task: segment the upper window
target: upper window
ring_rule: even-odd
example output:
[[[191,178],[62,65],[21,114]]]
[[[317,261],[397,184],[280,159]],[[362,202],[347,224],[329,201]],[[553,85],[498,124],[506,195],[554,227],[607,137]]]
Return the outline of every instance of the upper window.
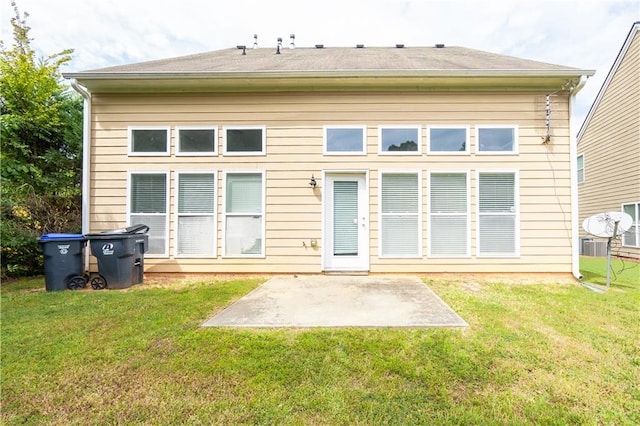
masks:
[[[224,154],[229,155],[264,155],[266,152],[266,130],[264,126],[239,126],[235,127],[224,127]]]
[[[466,257],[470,255],[469,181],[468,174],[464,172],[438,172],[430,174],[429,187],[429,255],[437,257]]]
[[[513,172],[479,172],[478,177],[478,219],[477,252],[478,256],[493,257],[511,257],[519,255],[518,229],[518,198],[517,175]]]
[[[496,125],[492,126],[477,126],[476,131],[476,136],[477,152],[481,154],[483,153],[504,154],[513,154],[517,153],[517,148],[518,130],[516,126],[503,126]]]
[[[363,126],[324,126],[324,153],[332,155],[361,155],[366,153],[366,144],[365,140],[366,128]]]
[[[379,129],[379,143],[380,153],[387,154],[397,154],[401,155],[412,154],[420,154],[421,136],[420,126],[381,126]]]
[[[445,154],[449,155],[454,154],[469,154],[469,127],[467,126],[456,127],[452,126],[430,126],[428,129],[428,153],[433,154]]]
[[[129,155],[169,155],[169,136],[170,132],[169,127],[128,127],[128,139]]]
[[[168,250],[168,172],[134,172],[129,175],[128,219],[129,225],[143,224],[148,226],[149,245],[145,255],[156,256],[168,256]]]
[[[177,155],[212,155],[216,153],[217,132],[215,127],[176,127],[177,137]]]
[[[225,186],[224,219],[223,229],[224,233],[223,243],[224,255],[228,257],[264,257],[264,206],[265,202],[264,193],[264,172],[227,172],[225,176],[226,182]]]
[[[577,183],[583,183],[585,179],[584,162],[584,155],[582,154],[577,157]]]
[[[177,257],[215,257],[216,237],[216,219],[215,215],[216,205],[216,181],[214,172],[181,172],[177,173],[177,204],[176,209],[177,231],[175,253]]]
[[[380,223],[380,257],[390,257],[394,258],[409,257],[421,257],[421,215],[420,172],[382,172],[381,179],[380,198],[381,202]]]
[[[623,212],[629,214],[632,218],[633,222],[631,227],[623,234],[622,243],[623,246],[636,247],[640,247],[640,202],[636,203],[623,204],[622,207]]]

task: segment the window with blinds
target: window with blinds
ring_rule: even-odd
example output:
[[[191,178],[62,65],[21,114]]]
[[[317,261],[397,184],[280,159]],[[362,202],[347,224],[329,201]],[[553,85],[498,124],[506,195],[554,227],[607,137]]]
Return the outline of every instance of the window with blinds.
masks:
[[[380,257],[390,257],[394,258],[405,257],[421,257],[420,193],[420,175],[417,171],[408,173],[381,173],[380,204]]]
[[[622,241],[622,246],[633,247],[640,247],[640,203],[630,203],[628,204],[623,204],[622,207],[623,212],[629,214],[632,219],[632,226],[623,234]]]
[[[436,257],[466,257],[470,255],[469,206],[469,181],[467,172],[457,172],[453,173],[431,173],[429,191],[429,255]]]
[[[518,212],[517,191],[517,178],[514,172],[479,172],[478,180],[478,256],[518,256],[518,231],[517,216]]]
[[[167,182],[168,174],[164,172],[152,173],[130,173],[129,212],[129,216],[128,221],[130,225],[143,224],[148,225],[149,245],[146,254],[151,256],[155,255],[164,256],[168,254],[168,186]]]
[[[215,172],[199,173],[184,172],[177,174],[177,232],[176,257],[215,257],[216,229],[215,211],[216,199]]]
[[[225,174],[225,183],[224,240],[224,255],[231,257],[264,257],[264,221],[263,172],[253,173],[235,172]]]

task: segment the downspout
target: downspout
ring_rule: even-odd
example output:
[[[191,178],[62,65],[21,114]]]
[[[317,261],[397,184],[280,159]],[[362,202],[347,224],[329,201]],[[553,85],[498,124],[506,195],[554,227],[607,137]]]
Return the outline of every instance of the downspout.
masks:
[[[82,186],[82,235],[89,233],[90,203],[90,182],[91,126],[91,95],[89,91],[78,83],[76,79],[70,79],[70,85],[84,98],[83,109],[83,149]],[[89,250],[85,250],[84,257],[85,272],[89,270]]]
[[[570,132],[570,174],[571,196],[571,207],[572,251],[572,274],[577,279],[581,281],[582,277],[579,266],[579,207],[577,177],[577,149],[576,126],[574,120],[571,118],[575,101],[575,95],[585,86],[588,77],[584,75],[580,77],[578,84],[570,89],[569,106]]]

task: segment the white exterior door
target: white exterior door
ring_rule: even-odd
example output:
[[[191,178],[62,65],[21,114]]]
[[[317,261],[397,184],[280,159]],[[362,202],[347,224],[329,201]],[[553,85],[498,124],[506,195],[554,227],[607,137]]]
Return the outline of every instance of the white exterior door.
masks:
[[[324,270],[329,271],[369,271],[369,220],[368,187],[365,173],[326,173],[324,181],[324,258]]]

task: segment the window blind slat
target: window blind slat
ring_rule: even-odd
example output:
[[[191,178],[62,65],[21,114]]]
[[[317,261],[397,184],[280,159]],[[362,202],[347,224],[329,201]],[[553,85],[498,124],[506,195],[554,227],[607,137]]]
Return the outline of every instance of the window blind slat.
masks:
[[[133,174],[131,177],[131,213],[166,213],[166,174]]]
[[[357,222],[358,214],[358,183],[354,181],[335,181],[333,185],[333,243],[334,255],[358,255],[358,226]]]
[[[178,180],[178,213],[214,213],[215,203],[215,181],[213,173],[205,173],[203,174],[180,174]]]
[[[457,257],[469,255],[468,205],[467,173],[431,173],[430,178],[430,254],[434,256]]]
[[[226,185],[226,213],[262,213],[262,174],[243,174],[228,174]]]
[[[383,173],[381,180],[381,243],[380,252],[382,256],[399,257],[418,256],[420,252],[420,234],[419,211],[420,198],[419,187],[419,175],[415,173]]]
[[[478,228],[479,234],[478,249],[479,255],[513,255],[517,253],[516,240],[516,182],[514,173],[479,173],[479,209]]]

